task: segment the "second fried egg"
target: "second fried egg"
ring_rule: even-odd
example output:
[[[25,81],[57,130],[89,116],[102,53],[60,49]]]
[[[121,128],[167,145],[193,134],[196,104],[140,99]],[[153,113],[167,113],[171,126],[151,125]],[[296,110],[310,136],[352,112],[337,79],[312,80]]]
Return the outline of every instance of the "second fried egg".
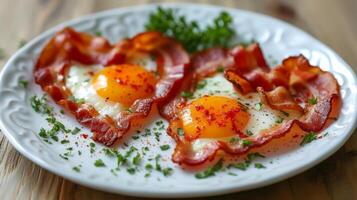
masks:
[[[107,115],[113,118],[117,118],[120,111],[127,110],[135,100],[152,96],[154,92],[156,83],[157,81],[154,73],[145,69],[146,68],[133,64],[124,64],[120,65],[116,65],[104,67],[97,65],[90,66],[74,65],[70,67],[66,80],[66,86],[71,92],[74,99],[84,102],[94,107],[102,117]]]

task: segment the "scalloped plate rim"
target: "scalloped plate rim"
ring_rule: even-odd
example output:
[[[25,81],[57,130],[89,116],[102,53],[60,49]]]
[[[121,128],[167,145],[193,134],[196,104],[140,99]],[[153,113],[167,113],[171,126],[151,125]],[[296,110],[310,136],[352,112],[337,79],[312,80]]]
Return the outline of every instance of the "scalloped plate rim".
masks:
[[[325,152],[317,158],[313,158],[294,168],[292,168],[284,173],[277,174],[267,180],[257,183],[252,183],[238,188],[233,186],[221,188],[197,190],[187,192],[181,191],[176,193],[159,191],[161,192],[150,191],[143,189],[139,191],[128,188],[109,187],[104,185],[98,185],[87,180],[82,180],[81,177],[73,173],[67,173],[67,171],[54,170],[52,165],[45,162],[38,156],[28,153],[23,147],[12,135],[4,123],[0,119],[0,128],[4,134],[15,148],[18,151],[33,162],[51,172],[74,182],[83,185],[96,189],[121,194],[132,196],[169,198],[188,197],[210,196],[224,194],[246,190],[261,187],[275,183],[293,176],[306,170],[316,165],[337,151],[347,140],[350,137],[357,126],[357,112],[354,113],[354,122],[346,132],[347,134],[332,148]],[[303,34],[321,45],[325,49],[331,52],[346,68],[352,75],[355,83],[357,82],[357,78],[352,69],[342,58],[329,47],[304,31],[281,20],[265,15],[250,11],[214,5],[194,3],[150,3],[152,4],[140,5],[136,5],[103,11],[80,17],[61,23],[40,34],[11,56],[11,57],[6,63],[0,73],[0,80],[2,80],[6,70],[11,66],[12,62],[28,48],[53,34],[60,29],[66,26],[70,26],[83,21],[93,19],[126,11],[132,9],[145,9],[146,7],[159,6],[179,7],[198,6],[203,8],[216,8],[230,11],[231,12],[239,12],[261,17],[278,22],[279,23]],[[0,85],[0,90],[2,89],[2,85]]]

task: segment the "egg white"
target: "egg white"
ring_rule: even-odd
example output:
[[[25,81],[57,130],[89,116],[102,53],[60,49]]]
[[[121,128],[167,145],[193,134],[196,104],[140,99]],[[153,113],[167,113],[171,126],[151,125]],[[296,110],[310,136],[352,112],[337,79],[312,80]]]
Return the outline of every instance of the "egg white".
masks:
[[[86,103],[92,106],[99,112],[100,116],[105,116],[107,115],[113,118],[117,118],[118,112],[128,109],[123,105],[116,102],[111,102],[99,96],[96,91],[91,84],[90,81],[93,75],[92,74],[102,69],[102,66],[96,65],[88,66],[74,65],[70,67],[68,74],[66,78],[66,86],[71,92],[74,98],[83,100]]]

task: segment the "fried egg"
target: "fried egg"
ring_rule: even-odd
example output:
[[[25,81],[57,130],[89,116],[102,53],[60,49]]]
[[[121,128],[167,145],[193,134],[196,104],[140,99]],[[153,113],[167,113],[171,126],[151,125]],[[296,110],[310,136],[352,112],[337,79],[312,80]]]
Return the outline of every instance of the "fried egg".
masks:
[[[215,140],[225,141],[229,141],[233,138],[241,138],[238,133],[243,134],[244,137],[257,137],[263,131],[271,128],[284,121],[298,117],[299,113],[289,112],[289,113],[274,110],[262,103],[258,93],[252,93],[245,95],[240,94],[234,87],[232,83],[225,79],[222,72],[211,77],[207,77],[199,82],[200,87],[193,93],[193,96],[179,112],[179,116],[184,134],[185,139],[192,142],[192,147],[193,151],[198,151],[206,144]]]
[[[98,65],[86,66],[77,64],[70,67],[66,80],[66,86],[71,92],[74,99],[84,102],[94,107],[102,117],[107,115],[115,119],[117,118],[120,111],[127,110],[136,100],[152,96],[154,92],[157,80],[153,71],[154,67],[150,66],[150,70],[136,64],[125,64],[109,66],[102,66]]]

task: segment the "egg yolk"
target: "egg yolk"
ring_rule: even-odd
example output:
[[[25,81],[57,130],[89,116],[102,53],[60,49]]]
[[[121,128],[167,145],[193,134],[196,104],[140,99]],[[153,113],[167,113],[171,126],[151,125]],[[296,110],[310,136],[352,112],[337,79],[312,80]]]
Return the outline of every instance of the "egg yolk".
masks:
[[[249,120],[250,116],[238,102],[238,101],[231,98],[220,96],[205,96],[200,98],[193,101],[189,104],[180,112],[179,116],[182,124],[186,139],[190,140],[198,138],[220,138],[236,136],[239,132],[241,130],[245,127]]]
[[[123,64],[121,65],[115,65],[106,67],[101,70],[94,75],[91,81],[92,86],[96,90],[97,94],[103,98],[113,102],[118,102],[126,106],[130,106],[135,100],[151,96],[155,89],[156,79],[154,74],[146,70],[142,67],[138,65]]]

